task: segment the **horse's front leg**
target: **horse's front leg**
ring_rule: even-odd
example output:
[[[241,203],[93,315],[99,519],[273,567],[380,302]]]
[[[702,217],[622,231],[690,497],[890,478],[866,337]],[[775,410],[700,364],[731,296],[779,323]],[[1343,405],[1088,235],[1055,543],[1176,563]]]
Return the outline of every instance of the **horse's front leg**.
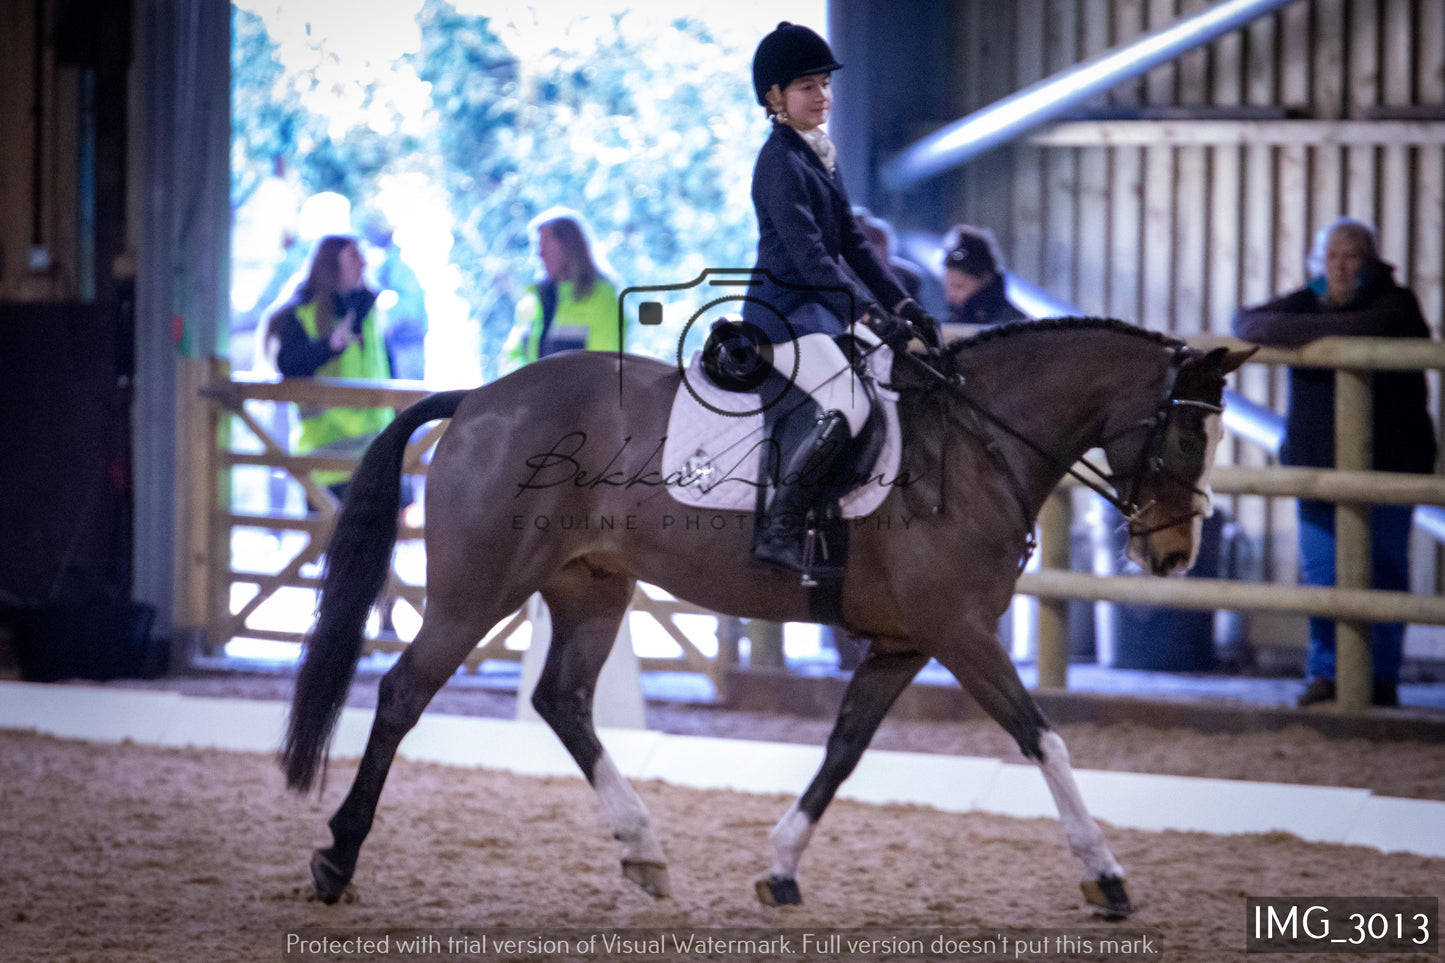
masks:
[[[829,738],[823,764],[803,795],[789,809],[770,834],[772,865],[769,875],[756,881],[756,896],[766,905],[796,905],[802,902],[797,880],[797,867],[814,829],[841,784],[850,776],[891,704],[928,661],[928,657],[917,652],[880,653],[874,645],[856,670],[845,694],[835,726]]]
[[[1086,898],[1104,916],[1120,920],[1134,911],[1124,884],[1124,873],[1108,847],[1097,824],[1089,814],[1076,785],[1063,739],[1053,730],[1022,683],[1009,656],[992,633],[976,630],[937,656],[982,708],[1015,739],[1022,753],[1039,766],[1058,807],[1067,843],[1084,868],[1082,887]]]
[[[1043,728],[1036,738],[1040,753],[1036,760],[1058,807],[1065,836],[1071,851],[1083,864],[1084,870],[1081,886],[1087,900],[1097,908],[1096,912],[1110,919],[1123,919],[1134,912],[1124,881],[1124,871],[1112,854],[1099,827],[1087,810],[1073,775],[1066,746],[1060,735],[1051,728]]]

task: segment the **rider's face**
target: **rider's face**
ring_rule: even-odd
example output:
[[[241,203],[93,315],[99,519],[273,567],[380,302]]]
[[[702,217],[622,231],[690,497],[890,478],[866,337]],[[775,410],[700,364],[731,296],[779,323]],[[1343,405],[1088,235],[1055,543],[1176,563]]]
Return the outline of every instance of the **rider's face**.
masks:
[[[801,132],[820,127],[826,121],[831,108],[832,98],[829,73],[821,73],[801,77],[791,82],[782,94],[783,105],[790,125]]]

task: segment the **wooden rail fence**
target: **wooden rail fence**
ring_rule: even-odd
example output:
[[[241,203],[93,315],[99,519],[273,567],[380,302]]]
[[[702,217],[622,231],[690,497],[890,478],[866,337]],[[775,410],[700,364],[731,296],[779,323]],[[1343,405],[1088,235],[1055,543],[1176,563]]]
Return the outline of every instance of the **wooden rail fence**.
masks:
[[[1217,493],[1316,498],[1337,503],[1337,588],[1330,589],[1219,580],[1097,576],[1069,571],[1070,501],[1057,491],[1039,517],[1041,568],[1020,578],[1018,593],[1041,598],[1038,649],[1040,686],[1067,686],[1066,600],[1076,598],[1180,608],[1292,612],[1338,619],[1338,705],[1361,709],[1370,702],[1370,621],[1445,624],[1445,598],[1369,589],[1368,503],[1445,505],[1445,477],[1369,472],[1370,378],[1374,370],[1445,369],[1445,346],[1437,342],[1328,338],[1296,350],[1266,349],[1252,363],[1309,365],[1337,369],[1337,469],[1219,467],[1212,481]],[[176,626],[199,637],[199,652],[215,652],[233,637],[300,641],[304,627],[278,632],[249,625],[258,608],[283,588],[315,589],[318,578],[302,571],[320,559],[337,519],[337,501],[310,477],[314,470],[355,467],[356,459],[293,455],[247,407],[248,402],[405,407],[430,393],[417,384],[326,379],[261,382],[227,378],[218,363],[188,362],[183,370],[182,417],[193,471],[179,488],[182,509]],[[234,511],[225,496],[230,468],[259,465],[283,470],[302,487],[315,512],[307,518]],[[639,589],[632,607],[651,615],[681,649],[680,657],[642,659],[642,669],[700,672],[720,684],[727,667],[729,646],[719,645],[719,656],[709,656],[674,621],[679,614],[714,614],[684,601],[653,598]],[[304,545],[274,573],[238,572],[232,565],[231,534],[240,527],[305,533]],[[472,669],[487,659],[520,659],[506,643],[527,621],[523,609],[494,629],[466,659]],[[223,413],[232,415],[260,441],[260,452],[241,452],[219,443]],[[446,430],[442,422],[409,445],[404,470],[410,475],[425,477],[425,456]],[[389,593],[422,612],[426,588],[403,581],[393,568],[388,580]],[[399,650],[406,642],[384,633],[368,640],[366,652]],[[233,611],[231,584],[253,583],[257,593]],[[1240,345],[1229,339],[1201,336],[1188,339],[1197,346]],[[422,529],[401,525],[399,539],[421,538]]]

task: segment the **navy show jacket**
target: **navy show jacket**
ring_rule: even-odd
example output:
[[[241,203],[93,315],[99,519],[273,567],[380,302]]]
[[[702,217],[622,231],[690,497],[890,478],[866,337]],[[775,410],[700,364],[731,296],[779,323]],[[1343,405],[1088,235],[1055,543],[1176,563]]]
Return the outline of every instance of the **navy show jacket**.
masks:
[[[759,224],[759,239],[756,269],[769,271],[773,278],[749,290],[742,319],[759,327],[777,344],[810,333],[841,334],[859,317],[867,304],[874,301],[891,310],[908,295],[872,251],[858,227],[838,169],[829,175],[820,158],[797,131],[785,124],[775,123],[771,135],[762,147],[754,170],[751,193]],[[823,289],[843,289],[847,294]]]

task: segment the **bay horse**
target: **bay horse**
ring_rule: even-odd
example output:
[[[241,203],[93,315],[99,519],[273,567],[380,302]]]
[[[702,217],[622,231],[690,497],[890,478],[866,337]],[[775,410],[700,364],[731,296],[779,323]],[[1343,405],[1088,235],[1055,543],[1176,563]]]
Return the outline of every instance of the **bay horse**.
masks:
[[[752,514],[690,511],[671,498],[656,461],[682,374],[675,364],[621,354],[567,351],[474,390],[438,393],[404,410],[371,446],[356,472],[329,549],[316,623],[305,644],[280,760],[290,788],[305,793],[324,769],[327,747],[361,653],[364,621],[385,581],[394,544],[404,446],[416,428],[433,419],[452,418],[435,452],[426,487],[427,604],[421,630],[381,680],[374,724],[350,792],[329,822],[334,844],[312,854],[311,871],[317,895],[326,904],[338,900],[351,879],[397,747],[433,696],[492,627],[539,591],[551,611],[553,638],[531,701],[581,767],[621,848],[622,874],[656,898],[670,894],[666,861],[644,803],[598,741],[591,717],[594,687],[639,579],[719,613],[775,621],[819,621],[819,590],[750,563]],[[797,867],[813,830],[897,696],[932,657],[937,659],[1039,767],[1058,807],[1067,844],[1082,864],[1084,896],[1106,916],[1133,912],[1123,873],[1079,795],[1063,742],[1032,699],[996,634],[1044,500],[1079,456],[1101,447],[1114,474],[1106,476],[1130,522],[1127,555],[1161,577],[1186,570],[1196,554],[1226,375],[1244,361],[1247,352],[1198,351],[1162,335],[1109,319],[1062,319],[998,327],[934,353],[931,365],[900,353],[893,366],[904,443],[899,481],[874,514],[890,524],[851,524],[847,572],[826,620],[872,640],[846,691],[821,769],[770,834],[772,866],[754,885],[766,905],[798,903]]]

